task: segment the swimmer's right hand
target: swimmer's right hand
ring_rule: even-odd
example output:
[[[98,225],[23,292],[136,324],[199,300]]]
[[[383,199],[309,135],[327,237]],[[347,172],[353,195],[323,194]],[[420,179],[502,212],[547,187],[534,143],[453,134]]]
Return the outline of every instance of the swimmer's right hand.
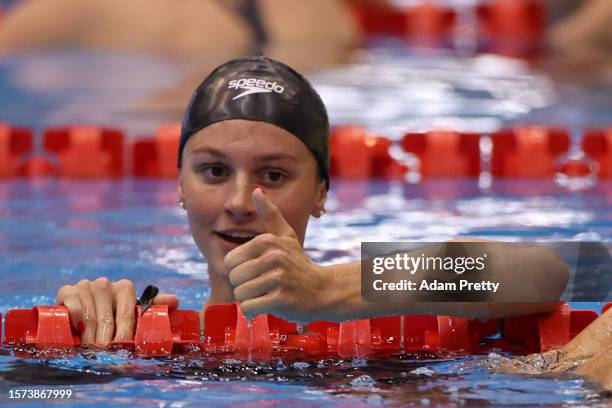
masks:
[[[59,290],[56,300],[56,305],[63,305],[68,308],[71,324],[81,335],[81,344],[86,345],[92,344],[104,346],[111,341],[133,340],[136,323],[136,294],[134,286],[130,280],[124,279],[112,283],[106,278],[102,277],[93,281],[82,280],[75,285],[66,285]],[[154,298],[152,303],[156,305],[167,305],[174,310],[179,307],[179,299],[173,295],[160,293]]]

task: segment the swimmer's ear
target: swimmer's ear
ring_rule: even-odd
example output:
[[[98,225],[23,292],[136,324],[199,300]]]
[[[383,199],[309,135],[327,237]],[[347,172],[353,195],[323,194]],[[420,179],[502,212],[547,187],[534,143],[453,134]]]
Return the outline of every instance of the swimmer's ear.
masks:
[[[316,189],[316,197],[315,204],[311,212],[311,215],[318,219],[325,211],[324,208],[327,197],[327,191],[325,182],[326,181],[322,180],[318,182]]]
[[[178,201],[179,205],[184,208],[185,199],[183,191],[181,174],[179,172],[179,175],[177,181],[177,185]]]

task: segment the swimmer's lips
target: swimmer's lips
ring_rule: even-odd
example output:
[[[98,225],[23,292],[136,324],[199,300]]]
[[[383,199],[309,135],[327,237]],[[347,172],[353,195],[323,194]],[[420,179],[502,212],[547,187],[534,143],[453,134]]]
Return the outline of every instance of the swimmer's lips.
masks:
[[[215,231],[215,235],[216,234],[223,239],[229,242],[241,245],[251,240],[256,236],[261,233],[250,231],[222,231],[224,232]]]

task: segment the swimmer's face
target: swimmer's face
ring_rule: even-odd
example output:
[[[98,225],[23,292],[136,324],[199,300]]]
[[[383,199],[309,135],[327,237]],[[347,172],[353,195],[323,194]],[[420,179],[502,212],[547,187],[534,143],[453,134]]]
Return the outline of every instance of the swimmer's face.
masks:
[[[303,244],[309,217],[319,215],[326,198],[325,182],[319,178],[317,163],[313,155],[299,139],[283,129],[264,122],[241,120],[227,120],[210,125],[190,137],[185,146],[182,158],[182,167],[179,178],[179,198],[184,201],[188,215],[188,221],[196,244],[209,263],[209,272],[226,274],[223,259],[226,254],[255,235],[269,232],[255,210],[251,193],[259,184],[267,196],[279,209],[281,213]]]

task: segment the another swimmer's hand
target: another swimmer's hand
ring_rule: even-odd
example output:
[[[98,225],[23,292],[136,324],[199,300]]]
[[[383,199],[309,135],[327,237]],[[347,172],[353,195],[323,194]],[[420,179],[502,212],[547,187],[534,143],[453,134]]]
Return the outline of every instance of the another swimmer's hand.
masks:
[[[265,195],[260,188],[254,190],[252,195],[255,208],[269,232],[257,236],[248,242],[230,251],[224,258],[225,265],[229,273],[229,279],[234,289],[234,296],[240,303],[242,311],[250,318],[261,313],[272,313],[286,319],[300,323],[317,320],[318,312],[328,298],[325,293],[332,285],[333,273],[318,265],[306,256],[295,232],[282,216],[278,209]]]
[[[104,276],[93,281],[82,280],[75,285],[67,285],[61,288],[57,295],[56,304],[68,307],[71,324],[75,329],[81,333],[81,341],[84,346],[92,344],[103,346],[112,341],[132,340],[134,337],[136,318],[135,308],[136,304],[136,293],[132,282],[124,279],[112,283]],[[167,305],[171,308],[178,308],[179,300],[175,295],[159,294],[153,300],[153,304],[160,304]]]

